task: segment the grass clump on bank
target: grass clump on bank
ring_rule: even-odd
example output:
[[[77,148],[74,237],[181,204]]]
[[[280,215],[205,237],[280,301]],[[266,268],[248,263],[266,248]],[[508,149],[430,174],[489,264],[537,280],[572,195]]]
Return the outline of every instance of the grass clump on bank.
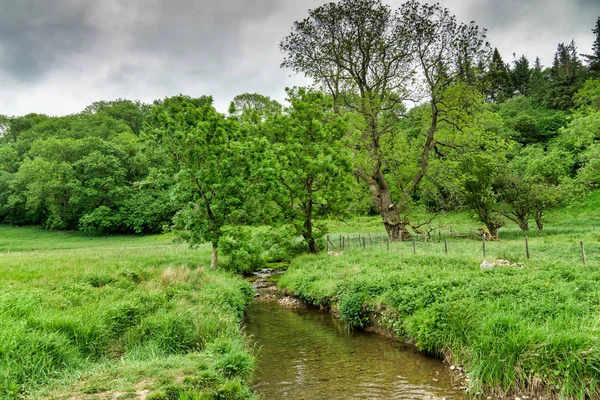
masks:
[[[42,232],[29,228],[0,228],[0,275],[0,398],[109,398],[198,399],[211,398],[242,399],[255,398],[248,386],[255,361],[246,346],[240,327],[244,310],[252,297],[252,288],[240,278],[201,267],[209,264],[210,249],[191,250],[185,246],[173,245],[168,237],[119,237],[88,239],[77,234]]]
[[[481,270],[482,253],[481,242],[474,239],[448,239],[449,255],[445,254],[443,242],[418,243],[415,256],[412,243],[393,243],[388,252],[386,244],[377,243],[364,249],[355,244],[336,257],[326,255],[298,257],[279,282],[280,286],[316,304],[330,304],[337,308],[340,316],[349,326],[363,326],[373,311],[382,324],[414,342],[422,350],[432,354],[446,356],[449,362],[464,365],[469,375],[468,389],[471,394],[541,392],[558,397],[583,399],[600,397],[600,235],[600,215],[590,215],[584,228],[572,217],[573,210],[563,210],[550,217],[554,219],[547,232],[530,232],[531,259],[526,260],[523,239],[516,230],[504,230],[501,241],[487,243],[487,259],[507,259],[521,263],[524,267],[497,267],[490,270]],[[588,264],[583,267],[579,252],[579,239],[587,244]],[[457,229],[466,229],[468,221],[461,221],[457,221]],[[360,232],[360,227],[350,226],[349,232]]]

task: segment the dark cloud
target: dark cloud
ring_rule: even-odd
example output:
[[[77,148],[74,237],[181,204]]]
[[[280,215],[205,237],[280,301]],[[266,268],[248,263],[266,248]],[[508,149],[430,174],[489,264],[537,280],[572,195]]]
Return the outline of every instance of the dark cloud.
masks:
[[[71,55],[85,51],[95,39],[97,32],[89,23],[87,10],[84,3],[65,0],[42,1],[28,0],[0,0],[0,27],[0,67],[16,79],[25,81],[42,79],[45,72],[68,59]]]
[[[93,101],[123,97],[149,101],[180,93],[194,95],[213,94],[217,108],[225,112],[228,103],[235,95],[246,92],[258,92],[280,100],[285,96],[284,87],[308,83],[302,76],[289,76],[290,72],[279,68],[282,58],[278,45],[282,37],[288,34],[294,21],[305,18],[309,9],[324,4],[323,0],[0,0],[0,81],[4,82],[0,101],[0,114],[20,114],[31,112],[58,114],[77,112]],[[568,42],[574,38],[581,53],[589,52],[593,38],[591,31],[600,12],[600,0],[438,0],[465,22],[473,20],[488,29],[488,36],[493,46],[497,46],[507,62],[512,61],[512,53],[525,54],[532,61],[539,55],[545,65],[549,65],[558,42]],[[403,0],[387,0],[392,7],[397,8]]]

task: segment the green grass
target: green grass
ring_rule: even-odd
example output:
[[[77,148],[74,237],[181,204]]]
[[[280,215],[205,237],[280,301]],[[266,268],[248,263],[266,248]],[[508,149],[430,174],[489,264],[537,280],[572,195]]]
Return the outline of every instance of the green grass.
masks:
[[[600,192],[595,192],[578,204],[549,214],[547,227],[541,232],[528,232],[532,258],[526,259],[523,233],[512,227],[505,228],[500,232],[501,241],[486,243],[487,259],[506,259],[523,264],[523,268],[501,267],[481,271],[479,265],[483,258],[481,241],[475,238],[450,238],[447,225],[442,232],[449,245],[449,255],[445,254],[443,241],[417,242],[415,256],[412,243],[392,243],[389,249],[378,241],[377,219],[362,219],[345,226],[340,223],[333,227],[332,239],[337,245],[340,234],[371,233],[375,245],[360,249],[357,240],[339,256],[303,256],[294,260],[288,272],[280,278],[278,285],[316,304],[330,304],[337,308],[341,317],[348,325],[361,326],[371,311],[376,311],[382,324],[414,342],[423,351],[446,357],[450,363],[463,364],[469,373],[469,393],[474,394],[500,394],[543,391],[562,398],[600,398]],[[480,226],[466,215],[445,216],[456,232],[468,234],[469,229],[474,231]],[[582,265],[579,240],[585,243],[588,264]]]
[[[173,243],[170,236],[130,236],[90,237],[76,233],[50,232],[35,229],[0,226],[0,398],[61,398],[78,399],[131,398],[145,394],[154,399],[240,399],[255,398],[248,386],[254,363],[240,328],[243,312],[252,297],[252,288],[240,278],[206,268],[210,263],[210,247],[193,250]]]

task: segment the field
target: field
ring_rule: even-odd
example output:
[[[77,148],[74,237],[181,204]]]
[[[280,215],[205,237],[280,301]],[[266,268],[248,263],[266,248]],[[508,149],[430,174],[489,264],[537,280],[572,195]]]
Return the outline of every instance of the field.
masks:
[[[525,394],[564,398],[600,398],[600,192],[595,192],[576,205],[549,213],[546,229],[528,232],[531,258],[527,259],[525,249],[525,233],[511,227],[500,230],[500,240],[486,243],[487,260],[506,259],[519,265],[480,270],[483,257],[482,241],[476,237],[469,237],[469,230],[475,232],[479,225],[466,215],[446,216],[441,237],[429,242],[417,241],[415,255],[412,242],[386,244],[379,241],[380,223],[376,218],[363,218],[348,224],[334,223],[330,234],[333,243],[339,247],[339,235],[355,238],[341,255],[302,256],[294,260],[289,270],[279,281],[281,287],[313,303],[333,306],[348,326],[361,327],[375,314],[380,323],[413,342],[423,351],[446,358],[449,364],[464,366],[468,374],[466,385],[471,394],[495,394],[500,396]],[[367,236],[365,249],[358,245],[358,233],[371,235],[373,246]],[[579,241],[584,243],[587,259],[584,266]],[[450,236],[450,228],[466,237]],[[445,254],[444,238],[449,246]]]
[[[173,399],[245,399],[254,398],[247,385],[252,375],[254,360],[239,329],[244,309],[252,297],[251,287],[240,278],[209,270],[211,249],[203,247],[193,250],[184,245],[174,244],[168,235],[91,237],[76,233],[50,232],[37,229],[0,226],[0,398],[114,399],[120,398]]]

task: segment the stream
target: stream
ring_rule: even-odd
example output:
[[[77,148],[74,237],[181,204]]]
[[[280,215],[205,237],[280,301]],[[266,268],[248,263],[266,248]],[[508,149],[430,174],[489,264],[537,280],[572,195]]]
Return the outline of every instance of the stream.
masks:
[[[372,333],[358,332],[348,332],[340,321],[330,314],[309,308],[292,308],[283,306],[270,295],[261,295],[246,309],[246,332],[257,345],[258,367],[255,376],[255,390],[267,400],[292,399],[302,400],[367,399],[435,399],[457,400],[463,398],[461,391],[453,389],[449,370],[440,360],[429,358],[419,353],[412,347]]]

